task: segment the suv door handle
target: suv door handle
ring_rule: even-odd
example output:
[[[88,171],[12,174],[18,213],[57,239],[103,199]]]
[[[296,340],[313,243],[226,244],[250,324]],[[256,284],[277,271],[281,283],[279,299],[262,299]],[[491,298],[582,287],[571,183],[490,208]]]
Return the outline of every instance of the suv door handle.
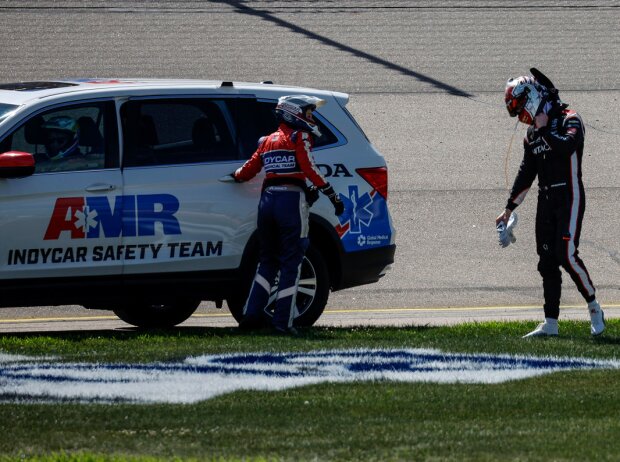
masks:
[[[91,192],[105,192],[114,190],[116,187],[115,185],[102,183],[95,183],[85,188],[86,191]]]

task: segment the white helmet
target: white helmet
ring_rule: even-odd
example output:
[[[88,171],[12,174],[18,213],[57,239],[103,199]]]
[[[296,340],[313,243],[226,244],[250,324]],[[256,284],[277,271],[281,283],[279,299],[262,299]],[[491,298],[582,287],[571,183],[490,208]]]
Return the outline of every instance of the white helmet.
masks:
[[[45,144],[49,160],[60,160],[75,154],[79,154],[79,125],[72,117],[66,116],[55,116],[44,122],[42,127],[45,131]]]
[[[520,77],[509,79],[506,85],[505,92],[505,101],[507,109],[511,117],[517,116],[522,123],[530,125],[534,123],[534,119],[543,108],[549,94],[548,90],[535,79],[530,76],[520,76]]]
[[[325,104],[325,100],[313,96],[301,95],[290,95],[280,97],[277,105],[275,109],[276,116],[279,121],[283,122],[292,127],[307,131],[318,137],[322,136],[319,130],[311,115],[307,114],[308,109],[313,111]]]

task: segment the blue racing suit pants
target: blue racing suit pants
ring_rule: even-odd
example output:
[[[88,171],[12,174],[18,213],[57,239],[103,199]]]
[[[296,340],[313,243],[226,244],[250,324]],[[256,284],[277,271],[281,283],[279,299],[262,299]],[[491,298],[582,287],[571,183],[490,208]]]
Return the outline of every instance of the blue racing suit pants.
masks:
[[[257,221],[260,250],[259,264],[244,310],[244,317],[258,319],[264,316],[277,278],[277,292],[272,323],[274,327],[281,328],[292,327],[295,314],[295,303],[302,261],[309,242],[308,237],[308,224],[309,208],[302,187],[287,185],[267,187],[262,193],[258,209],[258,217]]]

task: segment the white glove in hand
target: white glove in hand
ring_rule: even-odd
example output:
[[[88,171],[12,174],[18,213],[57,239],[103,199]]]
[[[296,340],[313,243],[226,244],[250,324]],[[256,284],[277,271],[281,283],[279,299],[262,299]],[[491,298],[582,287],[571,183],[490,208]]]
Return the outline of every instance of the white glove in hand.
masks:
[[[518,219],[517,215],[514,211],[508,220],[508,223],[506,224],[502,221],[497,224],[497,229],[499,241],[499,245],[503,248],[507,247],[512,243],[516,242],[516,238],[514,234],[514,228],[516,227]]]

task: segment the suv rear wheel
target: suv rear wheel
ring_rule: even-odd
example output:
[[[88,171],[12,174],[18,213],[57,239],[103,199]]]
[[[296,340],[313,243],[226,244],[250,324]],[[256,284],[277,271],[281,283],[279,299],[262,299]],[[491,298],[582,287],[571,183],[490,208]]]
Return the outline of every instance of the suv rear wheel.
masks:
[[[303,259],[296,301],[296,311],[294,315],[294,325],[298,327],[305,327],[313,325],[322,314],[328,300],[330,287],[328,270],[324,259],[319,250],[310,244]],[[228,306],[233,316],[238,322],[242,319],[244,307],[251,284],[245,284],[245,289],[227,299]],[[265,309],[267,316],[272,317],[277,293],[277,283],[271,293],[269,306]],[[255,274],[250,274],[248,279],[252,280]]]
[[[141,301],[129,302],[113,309],[114,313],[122,320],[127,323],[142,328],[169,328],[181,323],[189,318],[200,304],[200,300],[182,299],[171,303],[161,304],[152,304]]]

